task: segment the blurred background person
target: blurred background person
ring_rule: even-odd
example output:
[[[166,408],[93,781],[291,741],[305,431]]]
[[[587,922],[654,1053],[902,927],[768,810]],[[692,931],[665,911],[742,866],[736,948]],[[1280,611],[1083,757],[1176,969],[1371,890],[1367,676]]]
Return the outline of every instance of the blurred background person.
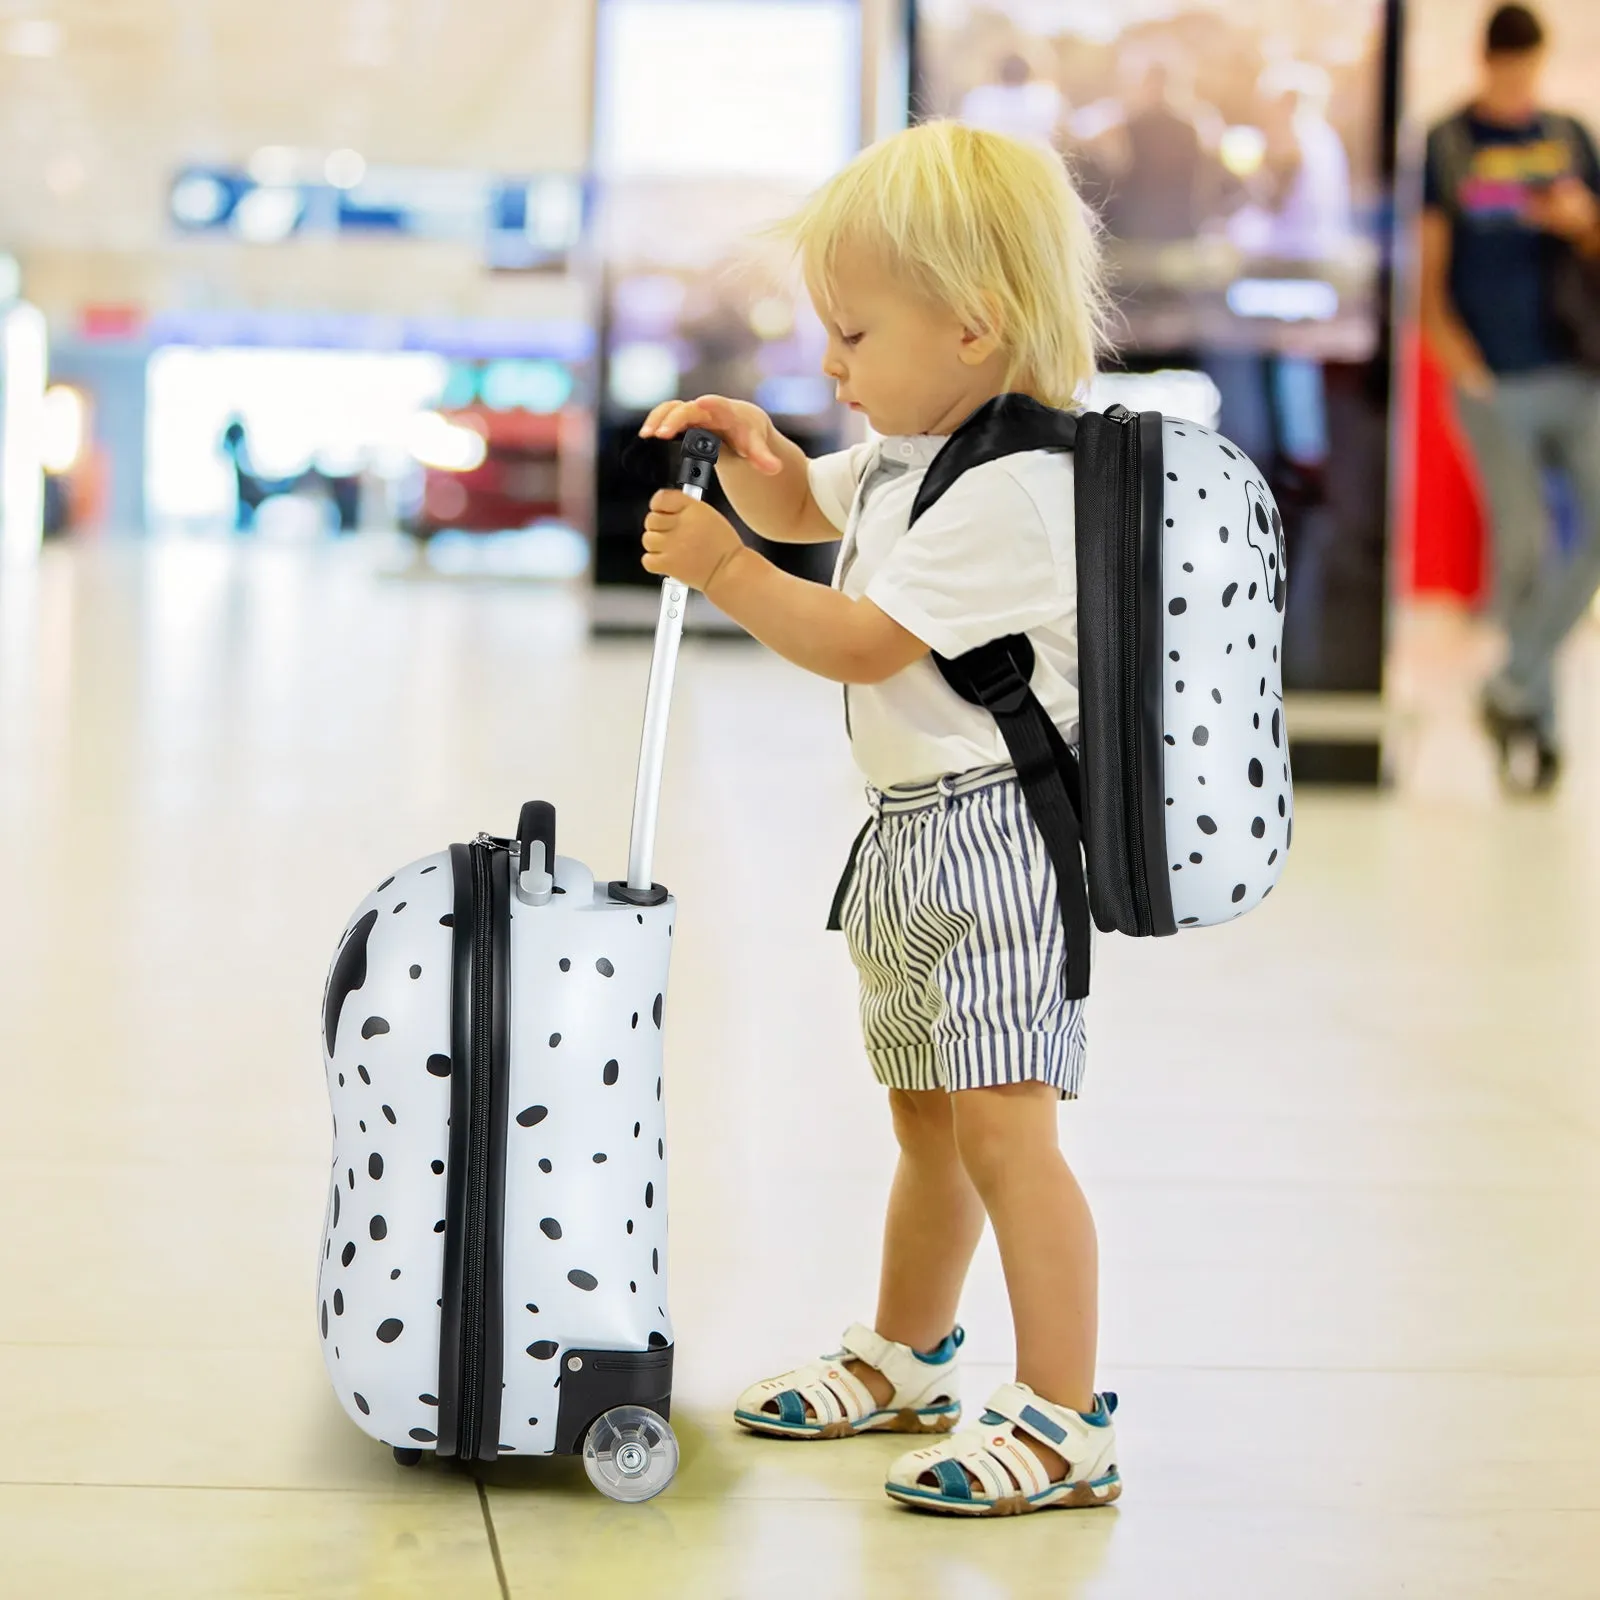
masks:
[[[994,81],[974,87],[963,97],[958,115],[963,123],[1057,149],[1061,147],[1062,128],[1067,112],[1066,100],[1056,83],[1037,78],[1027,58],[1014,51],[1001,59]]]
[[[1327,116],[1333,86],[1326,71],[1313,63],[1289,61],[1272,65],[1263,74],[1259,87],[1265,148],[1253,201],[1234,215],[1229,232],[1238,245],[1254,253],[1294,260],[1324,260],[1337,255],[1349,239],[1353,227],[1350,161],[1341,136]]]
[[[1458,412],[1487,498],[1494,548],[1494,608],[1508,635],[1509,659],[1483,692],[1481,716],[1499,748],[1502,773],[1514,786],[1543,790],[1555,785],[1561,769],[1552,663],[1556,652],[1600,588],[1600,373],[1577,363],[1578,331],[1560,316],[1552,288],[1578,257],[1600,258],[1600,166],[1592,136],[1578,120],[1543,110],[1539,94],[1546,35],[1538,17],[1521,5],[1505,5],[1488,21],[1481,79],[1472,102],[1431,130],[1428,141],[1422,233],[1422,313],[1425,333],[1453,384]],[[1579,526],[1575,550],[1564,564],[1551,562],[1553,539],[1542,474],[1546,464],[1560,469],[1571,482]],[[1588,317],[1600,322],[1599,294],[1589,304]]]
[[[1201,183],[1204,154],[1200,132],[1193,114],[1175,102],[1171,70],[1166,63],[1156,59],[1144,65],[1118,140],[1118,172],[1107,220],[1115,234],[1122,239],[1166,243],[1190,239],[1197,234],[1203,215]]]

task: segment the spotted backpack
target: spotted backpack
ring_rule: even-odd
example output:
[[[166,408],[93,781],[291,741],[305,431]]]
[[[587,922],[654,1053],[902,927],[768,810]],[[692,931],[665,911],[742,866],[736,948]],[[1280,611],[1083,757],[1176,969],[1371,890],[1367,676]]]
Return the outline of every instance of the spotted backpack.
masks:
[[[1022,395],[1003,395],[983,406],[952,435],[928,469],[913,509],[915,523],[966,470],[1006,455],[1043,448],[1074,452],[1080,744],[1071,750],[1030,688],[1034,650],[1025,635],[1008,635],[954,659],[933,658],[952,689],[994,715],[1057,873],[1068,936],[1068,987],[1073,998],[1089,992],[1089,915],[1101,931],[1151,937],[1232,920],[1262,902],[1279,878],[1292,835],[1292,787],[1283,706],[1281,660],[1286,581],[1282,519],[1259,469],[1219,434],[1186,420],[1114,406],[1102,414],[1060,412]]]

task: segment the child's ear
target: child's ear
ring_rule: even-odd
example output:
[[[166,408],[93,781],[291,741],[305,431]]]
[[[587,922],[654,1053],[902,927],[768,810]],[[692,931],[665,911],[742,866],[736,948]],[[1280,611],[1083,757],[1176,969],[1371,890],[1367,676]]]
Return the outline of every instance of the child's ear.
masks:
[[[972,366],[980,366],[1002,347],[1001,321],[998,304],[986,296],[982,317],[963,329],[959,355],[963,363]]]

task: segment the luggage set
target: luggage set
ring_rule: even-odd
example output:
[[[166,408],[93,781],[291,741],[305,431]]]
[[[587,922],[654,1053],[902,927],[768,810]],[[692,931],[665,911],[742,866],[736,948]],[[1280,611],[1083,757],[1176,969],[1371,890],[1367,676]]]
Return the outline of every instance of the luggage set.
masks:
[[[541,801],[523,806],[515,839],[484,834],[401,868],[358,907],[336,952],[325,988],[322,1036],[335,1139],[319,1279],[319,1325],[327,1371],[351,1421],[414,1466],[426,1451],[464,1461],[581,1452],[591,1480],[611,1498],[638,1502],[662,1491],[677,1471],[677,1446],[669,1423],[674,1349],[667,1290],[662,1024],[676,900],[650,875],[667,719],[688,590],[665,581],[647,694],[627,880],[606,883],[556,850],[555,810]],[[963,470],[1006,453],[1043,448],[1075,450],[1082,766],[1030,692],[1031,646],[1019,635],[936,665],[955,690],[995,715],[1056,868],[1069,936],[1069,986],[1087,993],[1090,914],[1101,930],[1151,936],[1232,919],[1263,899],[1280,875],[1293,824],[1280,665],[1285,578],[1282,521],[1259,471],[1221,437],[1191,422],[1123,410],[1076,416],[1007,394],[958,428],[929,469],[913,516],[922,514]],[[720,442],[694,429],[683,438],[677,484],[698,498],[709,483]]]

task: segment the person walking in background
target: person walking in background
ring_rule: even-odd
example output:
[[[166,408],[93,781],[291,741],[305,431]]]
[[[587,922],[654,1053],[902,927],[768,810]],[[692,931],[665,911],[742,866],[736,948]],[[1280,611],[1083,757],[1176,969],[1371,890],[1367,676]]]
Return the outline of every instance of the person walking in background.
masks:
[[[1475,100],[1429,132],[1425,173],[1421,267],[1423,328],[1455,389],[1459,416],[1485,491],[1493,533],[1495,609],[1509,637],[1509,659],[1484,690],[1481,712],[1509,782],[1541,792],[1554,786],[1561,770],[1552,672],[1554,655],[1600,589],[1600,369],[1579,363],[1579,349],[1594,349],[1593,329],[1578,324],[1600,320],[1600,294],[1557,292],[1582,262],[1600,261],[1600,163],[1591,134],[1576,119],[1542,110],[1537,96],[1546,36],[1537,16],[1521,5],[1504,5],[1488,21],[1482,80]],[[1541,480],[1545,465],[1560,467],[1571,481],[1580,521],[1577,549],[1563,566],[1551,564],[1552,529]]]

